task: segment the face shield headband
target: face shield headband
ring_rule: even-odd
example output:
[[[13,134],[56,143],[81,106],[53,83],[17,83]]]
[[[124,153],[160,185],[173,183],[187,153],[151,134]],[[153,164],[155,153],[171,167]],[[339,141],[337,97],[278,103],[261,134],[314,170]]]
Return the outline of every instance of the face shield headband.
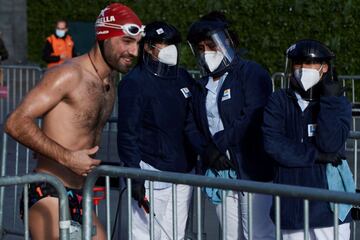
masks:
[[[209,75],[213,76],[222,73],[230,64],[233,60],[235,56],[235,51],[232,40],[228,33],[226,29],[224,30],[218,30],[211,33],[208,38],[202,41],[192,43],[188,42],[191,49],[193,53],[197,59],[198,63],[203,75]]]

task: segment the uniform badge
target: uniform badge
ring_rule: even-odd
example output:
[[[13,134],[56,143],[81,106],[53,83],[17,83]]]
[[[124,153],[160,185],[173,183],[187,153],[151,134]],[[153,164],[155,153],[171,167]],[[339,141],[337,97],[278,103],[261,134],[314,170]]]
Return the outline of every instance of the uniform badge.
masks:
[[[231,89],[226,89],[226,91],[225,89],[222,97],[222,101],[224,101],[230,99],[231,99]]]
[[[191,93],[187,87],[183,88],[180,89],[180,90],[184,96],[186,98],[187,98],[191,97]]]
[[[318,124],[308,124],[308,137],[312,137],[315,136],[317,125]]]

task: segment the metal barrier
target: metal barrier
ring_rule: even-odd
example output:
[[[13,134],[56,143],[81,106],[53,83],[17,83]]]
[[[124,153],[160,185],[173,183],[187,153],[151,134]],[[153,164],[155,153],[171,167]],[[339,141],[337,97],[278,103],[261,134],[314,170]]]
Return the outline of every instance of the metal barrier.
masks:
[[[3,80],[2,83],[7,89],[7,93],[5,97],[0,97],[0,124],[3,123],[8,113],[9,113],[18,105],[21,100],[29,90],[35,86],[35,85],[40,79],[42,77],[43,71],[40,67],[33,66],[11,65],[0,65],[0,68],[2,73],[0,77]]]
[[[173,173],[164,171],[160,172],[110,166],[100,166],[88,175],[83,190],[83,240],[87,240],[91,239],[93,187],[99,176],[106,176],[106,194],[109,194],[109,177],[115,177],[120,176],[126,178],[129,190],[127,195],[128,201],[128,219],[129,225],[128,229],[129,239],[131,239],[131,178],[150,180],[150,203],[153,203],[153,182],[157,181],[173,183],[173,189],[178,184],[192,185],[196,187],[196,195],[201,197],[201,187],[209,187],[227,190],[240,191],[249,193],[249,201],[248,218],[249,239],[252,240],[252,212],[251,201],[253,193],[258,193],[271,195],[275,195],[276,231],[276,239],[281,240],[280,227],[280,196],[287,197],[294,197],[304,199],[305,212],[304,225],[305,235],[307,235],[309,228],[309,213],[308,208],[309,200],[330,201],[335,203],[334,220],[334,239],[337,239],[338,223],[338,203],[345,203],[353,205],[360,205],[360,195],[352,193],[342,193],[320,189],[287,185],[255,182],[244,180],[236,180],[216,178],[212,178],[190,174]],[[154,239],[154,219],[153,206],[150,206],[150,239]],[[110,206],[107,204],[107,236],[110,240]],[[201,218],[197,217],[197,240],[201,239],[202,230]],[[201,216],[201,205],[200,198],[197,198],[198,216]],[[173,205],[176,201],[176,191],[173,191]],[[226,225],[222,228],[226,229]],[[174,240],[176,238],[174,233]]]
[[[282,72],[276,72],[271,76],[272,82],[272,87],[274,92],[277,89],[281,88],[285,88],[286,86],[285,78],[285,74]]]
[[[66,190],[62,183],[56,177],[45,174],[38,173],[36,174],[32,174],[21,176],[4,176],[0,177],[0,186],[2,186],[0,189],[0,205],[1,203],[0,212],[0,239],[2,239],[5,234],[11,234],[24,236],[15,229],[5,229],[3,224],[4,216],[4,186],[24,184],[24,209],[25,239],[29,239],[28,204],[28,184],[38,182],[46,182],[52,185],[57,191],[59,195],[59,221],[60,239],[65,240],[69,239],[70,235],[70,217],[68,199]]]

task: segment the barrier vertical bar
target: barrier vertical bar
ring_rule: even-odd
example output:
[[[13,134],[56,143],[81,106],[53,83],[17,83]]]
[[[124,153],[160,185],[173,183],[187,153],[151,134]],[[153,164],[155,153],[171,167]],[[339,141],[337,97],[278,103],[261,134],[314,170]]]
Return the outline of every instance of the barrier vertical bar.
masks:
[[[334,206],[334,238],[332,239],[337,240],[339,240],[339,231],[338,216],[339,211],[338,207],[338,203],[335,203]]]
[[[354,177],[355,189],[357,189],[357,176],[358,172],[357,169],[358,161],[357,163],[358,151],[358,140],[356,139],[354,139]],[[357,228],[357,224],[356,221],[353,221],[351,224],[352,227],[351,228],[353,235],[353,239],[356,239]]]
[[[132,199],[131,194],[132,188],[131,179],[129,178],[127,178],[128,194],[127,193],[128,205],[128,239],[131,240],[132,240],[132,202],[131,204]]]
[[[277,194],[275,197],[275,218],[276,236],[276,240],[280,240],[281,238],[281,227],[280,210],[280,198]]]
[[[16,88],[15,80],[16,78],[15,69],[11,69],[12,71],[11,70],[12,79],[11,84],[12,82],[12,101],[11,110],[15,108],[14,107],[16,103],[16,90],[15,92]]]
[[[11,89],[10,84],[9,78],[10,80],[10,69],[6,69],[8,70],[5,72],[7,72],[6,77],[7,81],[8,93],[6,100],[7,100],[6,105],[7,109],[5,114],[4,116],[6,116],[6,114],[10,112],[10,93]]]
[[[201,189],[200,187],[196,187],[197,199],[197,240],[201,240],[202,238],[202,234],[201,217]]]
[[[24,70],[20,69],[19,74],[19,80],[20,84],[19,82],[20,87],[19,92],[19,99],[21,99],[23,95],[23,83],[22,79],[23,75],[23,71]],[[27,71],[26,68],[25,71]]]
[[[110,240],[111,240],[111,229],[110,212],[110,177],[108,176],[105,177],[106,183],[105,182],[106,186],[106,221],[107,235],[107,239]]]
[[[107,154],[106,158],[108,162],[110,158],[110,149],[111,137],[110,139],[111,135],[111,129],[112,123],[110,122],[108,122],[108,126],[107,141]]]
[[[309,240],[309,200],[305,199],[304,200],[304,238],[305,240]]]
[[[222,226],[222,240],[226,240],[227,238],[227,207],[226,194],[226,190],[221,190],[222,206],[221,216]]]
[[[248,232],[249,240],[252,240],[253,238],[253,198],[252,193],[249,192],[248,195],[248,200],[247,198],[248,204]]]
[[[18,172],[19,158],[19,144],[20,143],[16,142],[16,146],[15,163],[15,176],[18,176]],[[17,209],[15,207],[13,210],[13,227],[15,227],[16,219],[16,213]],[[15,185],[14,188],[14,202],[17,202],[17,185]]]
[[[153,181],[149,181],[149,189],[150,207],[150,240],[154,240],[155,239],[154,226],[154,214],[155,216],[154,209],[154,190]]]
[[[25,240],[28,240],[29,238],[29,217],[28,210],[29,212],[28,205],[28,184],[24,184],[24,196],[23,200],[24,208],[24,217],[23,215],[24,220],[25,236]]]
[[[29,173],[29,167],[30,153],[30,149],[28,148],[26,148],[26,157],[25,170],[26,174]]]
[[[25,93],[27,93],[29,89],[29,81],[30,77],[29,79],[30,72],[28,71],[26,71],[26,75],[25,88]],[[31,71],[34,72],[36,71]]]
[[[173,209],[172,213],[173,225],[173,240],[177,240],[177,207],[177,184],[172,184],[172,205]]]
[[[3,133],[3,147],[2,151],[1,168],[1,177],[5,176],[6,174],[6,164],[7,146],[7,134],[5,133]],[[1,237],[4,229],[3,222],[4,199],[5,187],[1,186],[0,189],[0,235]]]
[[[357,188],[358,170],[357,171],[358,160],[357,162],[358,158],[358,139],[355,139],[354,146],[354,176],[355,188]]]
[[[355,103],[355,83],[354,79],[350,79],[352,80],[352,103]],[[355,132],[355,129],[354,130]]]

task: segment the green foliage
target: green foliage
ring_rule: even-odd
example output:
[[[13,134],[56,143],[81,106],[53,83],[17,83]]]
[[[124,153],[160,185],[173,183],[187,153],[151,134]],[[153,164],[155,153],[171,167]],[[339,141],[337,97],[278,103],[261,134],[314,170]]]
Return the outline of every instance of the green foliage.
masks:
[[[165,0],[141,0],[131,1],[127,0],[121,2],[131,7],[145,23],[155,20],[164,20],[176,26],[182,33],[184,42],[181,52],[182,64],[190,68],[195,68],[195,62],[189,48],[185,43],[186,32],[191,23],[203,15],[213,10],[220,10],[224,12],[232,24],[232,29],[238,33],[240,41],[240,48],[245,48],[248,52],[245,57],[256,61],[265,66],[272,72],[283,71],[284,65],[284,53],[288,46],[299,39],[308,38],[316,39],[325,43],[337,54],[338,73],[351,75],[360,73],[360,53],[358,33],[360,32],[360,1],[342,0],[319,0],[315,1],[303,0],[262,0],[252,1],[226,0],[222,1],[216,0],[179,0],[175,1]],[[89,0],[33,0],[27,1],[28,7],[28,56],[31,61],[41,62],[41,50],[46,36],[53,31],[54,21],[59,18],[65,18],[71,21],[87,21],[94,22],[101,9],[111,1],[101,0],[95,1]]]

